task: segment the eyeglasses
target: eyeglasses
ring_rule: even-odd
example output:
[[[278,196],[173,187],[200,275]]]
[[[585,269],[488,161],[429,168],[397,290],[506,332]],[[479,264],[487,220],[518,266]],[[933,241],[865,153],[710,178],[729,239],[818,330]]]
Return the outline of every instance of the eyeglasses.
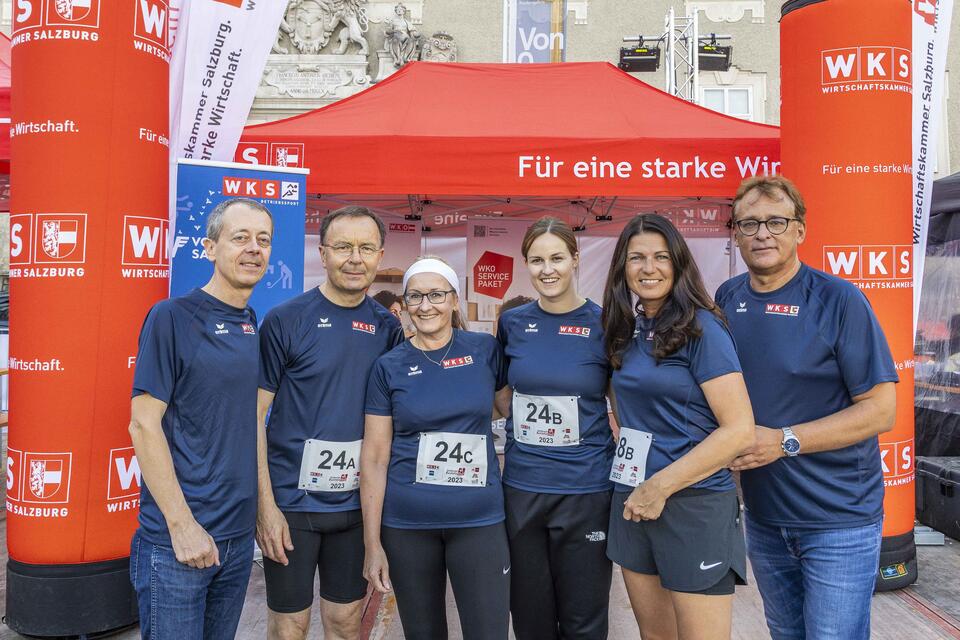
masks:
[[[352,256],[356,249],[362,257],[367,258],[372,257],[380,251],[380,247],[370,244],[363,244],[358,246],[347,243],[337,243],[332,245],[324,244],[322,246],[328,248],[337,256],[346,258]]]
[[[417,292],[407,293],[403,294],[404,302],[410,307],[416,307],[422,304],[425,297],[430,304],[440,304],[444,302],[448,294],[456,291],[452,289],[451,290],[441,291],[442,290],[431,291],[425,294]]]
[[[799,218],[772,217],[766,220],[747,219],[735,221],[734,223],[740,233],[746,236],[753,236],[758,233],[761,225],[765,226],[768,232],[773,235],[780,235],[786,231],[791,221],[800,221]]]

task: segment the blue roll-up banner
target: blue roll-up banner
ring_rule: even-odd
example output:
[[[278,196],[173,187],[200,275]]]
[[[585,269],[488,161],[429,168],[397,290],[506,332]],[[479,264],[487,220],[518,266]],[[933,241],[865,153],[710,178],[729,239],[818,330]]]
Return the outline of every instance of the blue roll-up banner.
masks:
[[[170,296],[179,296],[207,283],[213,272],[213,265],[206,257],[203,245],[208,214],[222,201],[236,197],[248,198],[262,203],[272,212],[274,223],[273,248],[267,272],[255,289],[249,303],[262,321],[267,311],[278,304],[304,291],[304,248],[307,169],[255,168],[247,164],[180,159],[177,166],[177,188],[175,234],[172,245]]]

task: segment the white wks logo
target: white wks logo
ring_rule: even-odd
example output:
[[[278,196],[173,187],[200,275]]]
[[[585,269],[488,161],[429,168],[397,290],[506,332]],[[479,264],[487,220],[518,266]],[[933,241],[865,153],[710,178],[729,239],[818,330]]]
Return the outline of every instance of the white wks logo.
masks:
[[[375,325],[361,322],[359,321],[352,321],[352,330],[357,331],[364,332],[375,336],[376,330]]]
[[[572,335],[584,337],[590,337],[590,327],[570,326],[562,325],[564,326],[560,326],[558,334],[561,335]]]
[[[169,257],[169,224],[167,219],[139,216],[124,216],[124,228],[122,258],[122,266],[150,266],[163,267],[167,266]]]
[[[910,91],[912,80],[911,50],[903,48],[878,46],[850,47],[821,51],[821,72],[823,93],[832,93],[845,91],[876,90]]]
[[[215,323],[215,329],[214,334],[219,335],[228,334],[230,329],[227,329],[225,323]]]
[[[765,314],[785,316],[797,317],[799,313],[800,308],[798,305],[794,305],[767,303],[765,310]]]
[[[746,306],[746,302],[739,302],[736,311],[738,313],[744,313],[748,311],[747,307]]]
[[[107,497],[106,505],[108,513],[129,511],[138,508],[141,484],[141,473],[136,455],[133,446],[124,448],[111,449],[109,459]]]
[[[329,318],[321,318],[323,317],[319,318],[320,322],[317,325],[318,328],[328,328],[332,327],[332,323],[329,322]]]
[[[256,331],[254,325],[250,323],[242,323],[241,326],[243,333],[247,335],[256,335]]]
[[[111,449],[110,454],[107,499],[115,500],[139,496],[141,484],[141,473],[136,455],[132,446],[127,448]]]
[[[528,323],[527,327],[525,330],[526,333],[538,333],[537,323]]]
[[[170,46],[169,9],[167,0],[135,0],[136,18],[134,32],[134,47],[164,60],[169,60]]]
[[[408,378],[410,376],[412,376],[419,375],[423,373],[418,364],[413,366],[409,366]]]
[[[836,245],[823,247],[823,270],[831,274],[852,281],[866,281],[901,280],[912,282],[912,267],[913,245]]]

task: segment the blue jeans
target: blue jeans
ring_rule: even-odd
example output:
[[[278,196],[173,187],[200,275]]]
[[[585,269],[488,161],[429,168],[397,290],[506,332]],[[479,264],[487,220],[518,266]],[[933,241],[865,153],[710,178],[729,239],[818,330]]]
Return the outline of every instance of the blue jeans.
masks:
[[[132,584],[137,593],[140,616],[141,637],[147,640],[232,640],[236,633],[244,601],[253,560],[253,535],[217,542],[221,565],[200,569],[193,568],[177,561],[172,547],[156,545],[144,539],[138,529],[131,542],[130,571]]]
[[[871,601],[878,569],[882,527],[880,523],[857,527],[824,530],[774,527],[751,521],[748,513],[745,519],[747,550],[763,602],[766,621],[773,640],[869,640]]]

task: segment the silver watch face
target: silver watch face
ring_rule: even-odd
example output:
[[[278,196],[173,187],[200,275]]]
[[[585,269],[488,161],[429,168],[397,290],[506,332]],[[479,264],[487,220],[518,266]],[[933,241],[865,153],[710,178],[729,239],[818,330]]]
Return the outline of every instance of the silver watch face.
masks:
[[[799,453],[800,447],[799,439],[793,438],[788,438],[783,441],[782,445],[784,450],[788,454],[795,454]]]

